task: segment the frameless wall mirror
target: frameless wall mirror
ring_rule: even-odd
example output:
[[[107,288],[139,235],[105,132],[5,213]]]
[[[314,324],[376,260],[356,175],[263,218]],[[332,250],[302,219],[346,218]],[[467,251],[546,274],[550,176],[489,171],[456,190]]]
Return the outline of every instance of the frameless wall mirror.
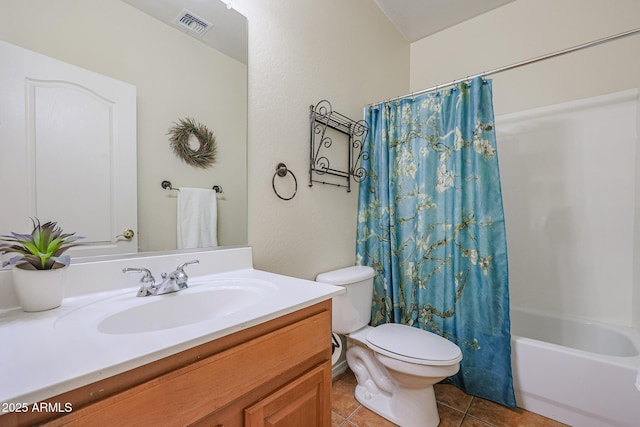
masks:
[[[0,166],[0,181],[5,189],[0,224],[0,234],[30,231],[30,216],[59,222],[65,231],[91,236],[93,243],[75,256],[173,250],[176,246],[176,192],[163,189],[160,182],[170,180],[174,187],[223,188],[225,192],[218,197],[218,245],[226,246],[247,244],[247,184],[246,161],[247,97],[247,19],[220,0],[55,0],[4,0],[0,5],[0,55],[4,56],[0,79],[0,91],[21,98],[22,106],[0,104],[0,148],[3,153],[14,153],[11,159],[3,154]],[[188,116],[204,124],[214,133],[218,149],[216,162],[208,168],[195,168],[178,158],[170,148],[167,132],[176,122]]]

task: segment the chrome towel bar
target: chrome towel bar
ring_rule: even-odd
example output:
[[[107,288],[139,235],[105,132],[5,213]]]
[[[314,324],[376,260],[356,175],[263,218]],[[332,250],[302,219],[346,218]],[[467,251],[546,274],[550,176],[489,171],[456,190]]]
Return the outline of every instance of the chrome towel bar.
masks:
[[[165,180],[161,182],[161,187],[164,188],[162,189],[179,191],[179,188],[173,188],[171,182],[167,180]],[[222,187],[218,185],[213,185],[212,190],[219,194],[220,194],[224,193]]]

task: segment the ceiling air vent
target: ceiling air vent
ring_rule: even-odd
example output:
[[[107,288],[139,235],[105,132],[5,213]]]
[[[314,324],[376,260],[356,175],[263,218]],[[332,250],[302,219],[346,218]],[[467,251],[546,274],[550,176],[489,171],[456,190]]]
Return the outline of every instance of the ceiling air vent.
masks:
[[[185,9],[173,20],[175,24],[193,33],[198,35],[202,35],[209,29],[212,24],[204,19]]]

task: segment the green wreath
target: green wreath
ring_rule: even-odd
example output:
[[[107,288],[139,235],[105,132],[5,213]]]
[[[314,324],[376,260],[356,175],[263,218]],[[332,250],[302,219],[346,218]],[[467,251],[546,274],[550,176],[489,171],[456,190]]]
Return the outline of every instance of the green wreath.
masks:
[[[170,137],[170,144],[175,154],[188,164],[200,168],[206,168],[212,165],[216,161],[217,147],[215,136],[206,126],[190,118],[180,119],[179,122],[169,129],[168,134]],[[200,145],[197,150],[192,149],[188,141],[192,135],[196,137]]]

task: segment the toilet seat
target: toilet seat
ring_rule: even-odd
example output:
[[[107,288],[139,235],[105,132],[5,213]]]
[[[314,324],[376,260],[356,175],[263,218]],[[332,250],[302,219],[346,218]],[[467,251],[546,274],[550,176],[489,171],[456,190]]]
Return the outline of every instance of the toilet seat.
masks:
[[[367,344],[372,350],[396,359],[416,364],[437,366],[452,365],[462,360],[462,354],[458,346],[446,339],[433,333],[406,325],[390,323],[371,328],[366,337]]]

